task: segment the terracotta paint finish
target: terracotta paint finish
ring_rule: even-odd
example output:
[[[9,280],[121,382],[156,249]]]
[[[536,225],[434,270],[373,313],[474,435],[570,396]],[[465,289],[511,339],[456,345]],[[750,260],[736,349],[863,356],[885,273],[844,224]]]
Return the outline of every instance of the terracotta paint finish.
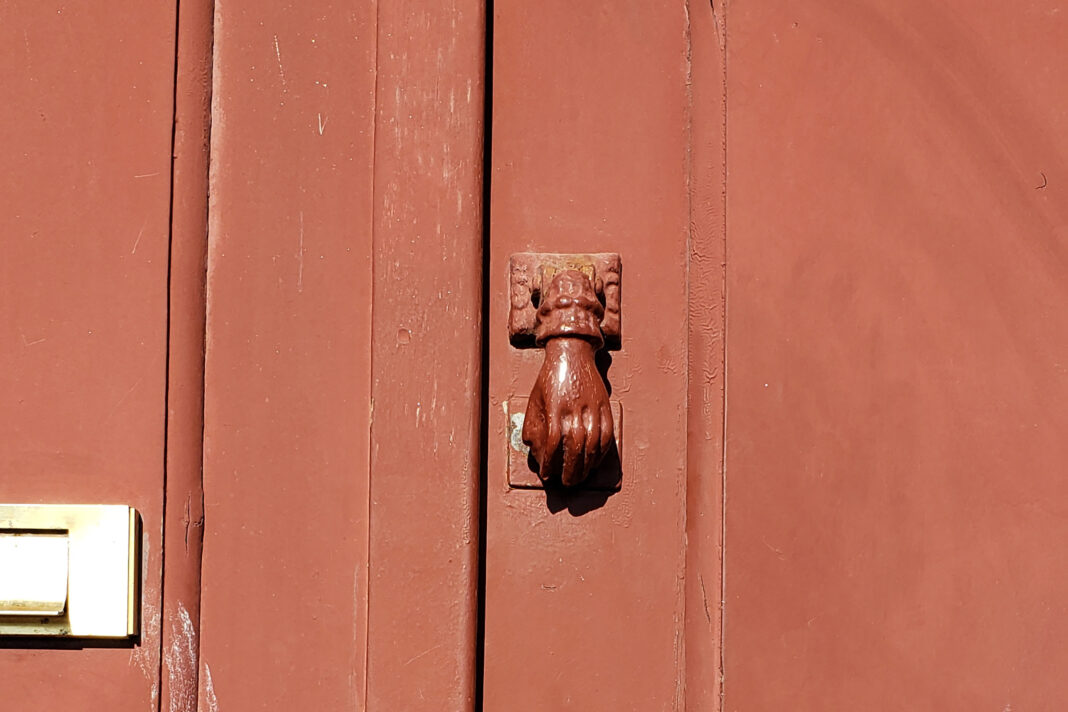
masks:
[[[0,120],[6,148],[0,159],[0,241],[0,393],[0,498],[7,502],[118,503],[135,506],[144,517],[142,639],[137,647],[71,650],[0,648],[0,706],[25,712],[40,710],[156,710],[159,680],[161,543],[165,421],[167,288],[175,6],[122,1],[105,3],[5,2],[0,10],[0,75],[4,76]]]
[[[687,192],[686,8],[680,3],[658,2],[621,8],[607,4],[499,2],[495,4],[489,339],[489,401],[484,703],[486,711],[677,709],[683,701],[684,549],[686,478],[686,269],[689,222]],[[622,491],[562,495],[555,491],[508,489],[506,401],[528,394],[543,360],[539,349],[516,349],[509,344],[509,255],[525,251],[563,253],[619,252],[623,263],[622,344],[607,371],[613,397],[625,410]]]
[[[204,712],[273,709],[359,710],[362,661],[361,638],[366,559],[371,295],[372,163],[375,31],[373,5],[227,2],[216,5],[213,91],[204,458],[205,513],[199,707]]]
[[[1068,700],[1068,615],[1066,480],[1068,290],[1068,63],[1068,21],[1059,2],[982,3],[864,1],[795,4],[734,2],[729,10],[728,375],[726,582],[726,710],[1050,710]]]
[[[477,3],[419,10],[393,3],[365,9],[221,4],[216,10],[205,426],[205,514],[200,702],[201,708],[462,709],[474,698],[477,466],[479,355],[482,15]]]
[[[688,304],[687,494],[686,511],[685,710],[720,710],[721,697],[722,547],[726,221],[725,22],[723,3],[688,3],[690,46],[690,128],[689,187],[691,227],[689,249]]]
[[[481,376],[482,210],[482,143],[484,47],[483,4],[473,0],[439,3],[380,2],[378,7],[377,96],[374,155],[374,252],[372,408],[366,702],[367,710],[472,710],[475,683],[478,529],[478,446]]]
[[[203,529],[202,448],[203,429],[203,387],[209,142],[213,7],[212,0],[186,1],[179,4],[176,75],[169,317],[168,407],[163,582],[161,709],[170,712],[192,712],[196,709],[199,637],[200,572]]]

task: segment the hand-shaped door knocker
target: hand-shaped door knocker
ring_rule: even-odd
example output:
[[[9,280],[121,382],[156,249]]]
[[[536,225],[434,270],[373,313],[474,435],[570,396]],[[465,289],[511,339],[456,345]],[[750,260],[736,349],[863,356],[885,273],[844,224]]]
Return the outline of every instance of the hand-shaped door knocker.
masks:
[[[532,339],[535,346],[544,348],[545,357],[527,404],[521,435],[538,465],[538,474],[543,483],[557,482],[569,487],[582,483],[609,452],[614,442],[613,417],[605,382],[595,363],[595,353],[606,345],[606,338],[619,342],[619,289],[620,261],[618,255],[541,255],[525,254],[512,257],[512,316],[510,325],[514,343]]]

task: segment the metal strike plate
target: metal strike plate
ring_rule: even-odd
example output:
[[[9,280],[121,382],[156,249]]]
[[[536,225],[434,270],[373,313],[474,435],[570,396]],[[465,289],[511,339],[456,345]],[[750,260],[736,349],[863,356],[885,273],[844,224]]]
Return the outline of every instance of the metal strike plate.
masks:
[[[537,253],[517,253],[510,256],[510,295],[509,334],[511,343],[518,348],[533,347],[537,309],[543,284],[547,285],[557,271],[576,270],[585,274],[593,284],[596,292],[604,307],[604,316],[600,325],[605,341],[605,348],[615,350],[621,346],[621,258],[617,253],[569,254]]]
[[[56,505],[0,504],[0,636],[63,636],[83,638],[127,638],[138,634],[140,535],[139,516],[133,508],[122,505]]]
[[[544,489],[544,484],[536,472],[537,465],[530,456],[530,448],[522,441],[522,432],[528,400],[526,397],[514,397],[505,403],[508,422],[508,485],[514,489]],[[622,426],[623,416],[621,404],[615,400],[609,400],[613,418],[614,444],[612,448],[584,482],[576,486],[580,489],[604,491],[619,491],[622,485]]]

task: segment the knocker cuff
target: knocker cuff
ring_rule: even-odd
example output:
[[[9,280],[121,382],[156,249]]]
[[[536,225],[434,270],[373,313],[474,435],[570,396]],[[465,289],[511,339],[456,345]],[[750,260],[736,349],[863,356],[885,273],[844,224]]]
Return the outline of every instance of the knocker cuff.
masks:
[[[595,350],[600,349],[604,344],[604,338],[600,326],[604,314],[604,310],[587,279],[583,277],[585,284],[579,294],[551,293],[545,295],[538,309],[534,333],[536,345],[543,346],[547,340],[557,337],[573,337],[582,338],[594,344]]]

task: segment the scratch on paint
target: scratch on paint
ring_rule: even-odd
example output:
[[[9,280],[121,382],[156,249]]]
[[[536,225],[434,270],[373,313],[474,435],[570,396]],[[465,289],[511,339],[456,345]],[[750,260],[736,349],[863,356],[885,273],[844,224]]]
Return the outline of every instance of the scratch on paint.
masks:
[[[303,288],[304,246],[304,227],[303,212],[299,211],[299,230],[298,253],[298,273],[297,286],[298,292],[302,293]]]
[[[281,58],[279,42],[277,34],[273,36],[274,45],[280,77],[282,85],[283,93],[287,93],[288,89],[287,82]]]
[[[416,655],[408,660],[405,664],[406,666],[419,659],[442,647],[442,643],[437,645],[433,646],[419,654]]]
[[[143,376],[137,380],[115,404],[111,409],[104,420],[105,423],[109,421],[115,414],[119,408],[123,403],[133,392],[140,384],[142,382],[144,377]]]
[[[147,225],[147,217],[143,222],[134,244],[131,251],[131,255],[135,254],[140,241]]]
[[[318,132],[320,136],[322,136],[328,119],[324,119],[321,113],[318,113]]]

